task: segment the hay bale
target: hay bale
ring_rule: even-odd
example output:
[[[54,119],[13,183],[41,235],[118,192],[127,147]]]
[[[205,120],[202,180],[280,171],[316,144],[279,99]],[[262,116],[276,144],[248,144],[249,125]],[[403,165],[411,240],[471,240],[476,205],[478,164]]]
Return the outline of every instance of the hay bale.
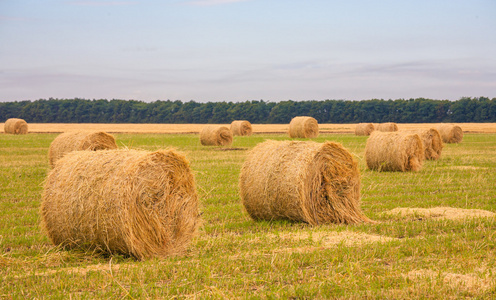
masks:
[[[312,138],[317,137],[319,133],[319,129],[317,120],[312,117],[302,116],[297,116],[299,117],[294,117],[291,121],[289,125],[289,129],[288,133],[291,138]]]
[[[376,130],[383,132],[391,132],[398,131],[398,127],[396,123],[389,122],[387,123],[382,123],[377,125]]]
[[[356,125],[355,130],[355,134],[358,136],[369,136],[375,129],[374,125],[371,123],[360,123]]]
[[[230,129],[224,126],[208,125],[203,127],[200,133],[200,141],[202,145],[211,146],[228,146],[232,144],[233,140],[233,134]]]
[[[421,139],[423,143],[424,151],[424,155],[425,159],[432,160],[436,160],[440,158],[444,145],[439,131],[434,128],[429,128],[431,129],[410,131],[412,133],[418,134]]]
[[[424,150],[422,140],[418,134],[402,132],[382,132],[374,131],[368,139],[366,144],[365,155],[367,166],[370,170],[387,171],[419,171],[422,166],[424,158]]]
[[[250,122],[249,121],[241,120],[236,120],[231,123],[231,124],[230,128],[234,136],[248,136],[252,135],[252,127]]]
[[[80,131],[76,132],[66,132],[61,134],[54,139],[50,145],[49,150],[49,161],[52,168],[54,167],[55,163],[67,153],[73,151],[86,150],[90,150],[94,151],[98,150],[117,149],[117,145],[113,136],[104,132],[92,131],[93,132]]]
[[[319,143],[308,141],[269,141],[257,145],[252,149],[241,170],[239,184],[241,200],[248,214],[255,220],[263,220],[284,219],[305,222],[313,225],[329,223],[350,223],[373,222],[362,213],[360,206],[360,175],[357,162],[352,156],[342,145],[332,142]]]
[[[48,175],[45,181],[40,212],[42,227],[52,242],[65,248],[78,248],[129,255],[141,259],[156,257],[160,258],[181,253],[187,246],[196,232],[199,222],[198,199],[193,175],[187,159],[173,150],[162,150],[154,152],[131,150],[103,150],[101,151],[73,151],[62,157]]]
[[[460,126],[455,125],[451,124],[442,124],[437,128],[442,138],[443,142],[448,143],[459,143],[462,141],[463,137],[463,131]]]
[[[28,125],[26,121],[22,119],[16,118],[10,118],[5,121],[4,126],[4,132],[7,134],[27,134],[28,132]]]

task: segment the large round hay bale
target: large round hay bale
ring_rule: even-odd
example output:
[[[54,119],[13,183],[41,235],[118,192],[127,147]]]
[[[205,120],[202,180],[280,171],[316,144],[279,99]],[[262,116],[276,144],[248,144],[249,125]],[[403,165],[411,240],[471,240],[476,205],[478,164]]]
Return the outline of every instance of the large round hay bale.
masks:
[[[358,136],[369,136],[375,129],[374,125],[371,123],[360,123],[356,125],[355,130],[355,134]]]
[[[265,220],[284,219],[304,222],[314,225],[328,223],[348,223],[371,222],[360,210],[360,175],[357,162],[352,156],[342,145],[332,142],[319,143],[308,141],[269,141],[257,145],[252,149],[241,170],[239,183],[241,200],[248,214],[255,220]]]
[[[424,158],[424,152],[422,140],[418,134],[401,132],[382,132],[374,131],[368,139],[366,144],[365,155],[367,166],[370,170],[387,171],[419,171],[422,166]]]
[[[442,138],[443,142],[448,143],[459,143],[462,141],[463,137],[463,131],[460,126],[455,125],[451,124],[442,124],[437,128]]]
[[[223,126],[211,125],[207,125],[202,128],[200,135],[200,141],[202,145],[211,146],[228,146],[232,144],[233,140],[233,134],[231,130],[227,127]]]
[[[396,123],[389,122],[387,123],[381,123],[377,125],[376,130],[383,132],[391,132],[398,131],[398,127]]]
[[[436,160],[440,158],[444,145],[439,131],[434,128],[430,128],[430,129],[410,131],[412,133],[417,133],[421,139],[423,143],[424,151],[424,155],[425,159],[432,160]]]
[[[10,118],[5,121],[4,126],[4,132],[7,134],[27,134],[28,132],[28,125],[26,121],[22,119],[16,118]]]
[[[47,177],[45,181],[40,212],[42,226],[53,244],[68,248],[78,247],[112,253],[120,253],[142,259],[157,257],[164,257],[181,253],[187,246],[196,232],[199,222],[198,198],[193,175],[187,159],[173,150],[163,150],[154,152],[131,150],[104,150],[100,151],[72,151],[59,160]]]
[[[75,132],[66,132],[61,134],[54,139],[50,145],[49,150],[49,162],[53,168],[57,160],[61,158],[70,151],[88,150],[97,151],[95,150],[117,149],[117,145],[114,137],[111,135],[104,132],[93,131],[89,132],[83,131],[79,131]]]
[[[289,129],[288,133],[291,138],[313,138],[318,136],[319,130],[318,123],[316,119],[312,117],[302,116],[297,116],[292,119],[289,125]]]
[[[234,136],[248,136],[252,135],[252,127],[250,122],[245,120],[236,120],[231,123],[231,124],[230,128]]]

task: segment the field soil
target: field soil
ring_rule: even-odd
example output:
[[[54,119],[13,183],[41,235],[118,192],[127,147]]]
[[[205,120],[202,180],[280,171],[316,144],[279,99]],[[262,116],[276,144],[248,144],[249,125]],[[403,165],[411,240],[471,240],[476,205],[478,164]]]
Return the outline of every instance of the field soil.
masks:
[[[169,133],[173,134],[194,133],[199,133],[205,124],[108,124],[86,123],[28,123],[29,133],[59,133],[68,131],[87,130],[95,130],[104,131],[110,133]],[[457,123],[465,133],[496,133],[496,123]],[[254,134],[287,133],[290,124],[252,124]],[[319,124],[319,133],[354,133],[357,124]],[[439,123],[430,123],[410,124],[407,123],[403,124],[398,124],[399,130],[426,129],[436,127]],[[1,133],[4,133],[4,123],[0,123]],[[231,124],[217,124],[229,127]]]

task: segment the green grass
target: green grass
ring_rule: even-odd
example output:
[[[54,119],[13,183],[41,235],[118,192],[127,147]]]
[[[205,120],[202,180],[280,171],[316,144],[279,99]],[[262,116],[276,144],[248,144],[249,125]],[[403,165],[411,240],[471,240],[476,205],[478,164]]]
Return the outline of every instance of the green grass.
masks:
[[[248,150],[266,139],[287,140],[286,135],[256,135],[249,137],[236,137],[232,146],[241,149],[223,152],[219,148],[200,146],[198,135],[115,134],[119,147],[150,150],[174,148],[186,154],[194,171],[201,204],[203,223],[198,234],[184,255],[161,260],[138,261],[119,255],[110,257],[76,250],[66,251],[54,247],[40,229],[38,212],[44,178],[49,170],[47,151],[55,134],[32,134],[17,136],[2,134],[0,140],[0,299],[40,298],[61,299],[110,298],[114,299],[173,298],[323,299],[333,298],[376,299],[435,298],[439,299],[470,298],[490,299],[496,297],[496,218],[477,218],[454,220],[439,220],[427,218],[391,216],[383,213],[397,207],[427,208],[441,206],[496,211],[496,134],[465,134],[463,143],[445,145],[441,160],[426,161],[422,170],[416,173],[376,172],[367,170],[363,158],[366,138],[352,135],[322,135],[314,141],[332,140],[342,143],[359,160],[362,178],[362,209],[366,215],[375,220],[377,224],[312,226],[288,222],[254,222],[249,218],[240,201],[238,191],[238,175]],[[330,242],[331,237],[339,234],[364,237],[381,236],[383,240],[351,243],[341,240]]]

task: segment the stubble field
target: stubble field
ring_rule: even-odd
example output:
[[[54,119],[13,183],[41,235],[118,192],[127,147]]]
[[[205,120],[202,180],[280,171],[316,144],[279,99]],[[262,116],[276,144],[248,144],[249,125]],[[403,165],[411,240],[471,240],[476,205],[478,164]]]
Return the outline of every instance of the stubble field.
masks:
[[[110,298],[114,299],[225,298],[281,298],[285,299],[352,298],[392,299],[419,298],[455,299],[469,297],[488,299],[496,298],[496,225],[494,213],[496,209],[496,133],[494,125],[482,130],[470,129],[462,124],[465,134],[461,144],[446,144],[440,160],[426,161],[420,172],[376,172],[365,169],[364,152],[367,137],[353,136],[352,125],[327,126],[322,124],[320,137],[311,140],[339,142],[353,154],[360,165],[361,177],[362,211],[377,224],[311,226],[306,224],[279,221],[258,223],[250,219],[239,199],[238,180],[241,166],[249,150],[266,139],[289,140],[283,128],[277,130],[255,129],[256,134],[249,137],[235,137],[231,148],[205,147],[200,144],[197,133],[164,134],[137,132],[134,125],[125,130],[98,129],[112,131],[120,148],[151,150],[174,148],[186,155],[195,174],[203,221],[199,231],[184,255],[158,260],[137,261],[132,258],[116,255],[111,257],[77,250],[66,251],[53,246],[40,228],[39,211],[43,182],[50,169],[47,154],[49,145],[58,133],[32,133],[19,136],[0,134],[0,298],[49,298],[53,299]],[[399,124],[400,130],[407,129],[407,124]],[[62,132],[58,129],[38,132]],[[199,132],[191,128],[187,132]]]

